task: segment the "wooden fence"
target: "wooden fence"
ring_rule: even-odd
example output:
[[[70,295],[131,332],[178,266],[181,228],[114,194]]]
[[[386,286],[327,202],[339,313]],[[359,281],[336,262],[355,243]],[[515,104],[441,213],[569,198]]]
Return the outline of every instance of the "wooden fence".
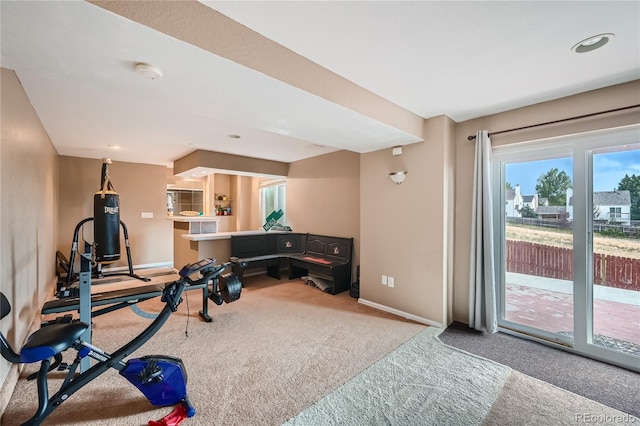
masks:
[[[538,244],[528,242],[507,240],[506,251],[507,271],[543,277],[567,280],[573,280],[573,250],[569,249]],[[594,253],[594,284],[618,288],[640,291],[640,259],[627,258]]]

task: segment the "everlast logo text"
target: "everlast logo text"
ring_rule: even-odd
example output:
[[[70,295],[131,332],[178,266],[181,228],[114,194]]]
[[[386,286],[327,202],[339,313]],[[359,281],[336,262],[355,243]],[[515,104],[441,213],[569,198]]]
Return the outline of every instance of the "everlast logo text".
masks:
[[[104,209],[104,213],[113,214],[119,213],[118,212],[119,207],[111,207],[105,206]]]

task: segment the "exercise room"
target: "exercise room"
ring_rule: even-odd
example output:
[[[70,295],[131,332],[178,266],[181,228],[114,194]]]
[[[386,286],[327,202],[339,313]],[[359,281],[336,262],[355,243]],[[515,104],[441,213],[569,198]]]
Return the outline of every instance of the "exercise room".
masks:
[[[258,2],[1,1],[0,283],[0,425],[425,425],[572,424],[640,421],[640,90],[640,3],[636,1],[552,2]]]

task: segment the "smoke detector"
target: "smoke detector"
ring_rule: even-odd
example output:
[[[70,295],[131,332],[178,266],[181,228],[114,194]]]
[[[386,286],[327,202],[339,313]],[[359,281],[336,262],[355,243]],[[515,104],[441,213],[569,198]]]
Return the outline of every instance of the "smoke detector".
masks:
[[[149,64],[143,63],[137,63],[136,66],[136,73],[143,78],[153,80],[157,80],[162,78],[163,74],[161,69],[155,66]]]

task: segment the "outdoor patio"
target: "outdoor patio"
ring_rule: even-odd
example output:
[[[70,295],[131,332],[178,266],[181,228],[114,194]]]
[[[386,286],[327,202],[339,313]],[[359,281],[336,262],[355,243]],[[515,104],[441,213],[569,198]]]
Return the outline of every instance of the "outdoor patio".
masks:
[[[506,319],[512,321],[550,331],[569,335],[573,335],[573,283],[568,281],[507,272],[506,313]],[[594,285],[594,343],[640,356],[640,292],[603,286]]]

